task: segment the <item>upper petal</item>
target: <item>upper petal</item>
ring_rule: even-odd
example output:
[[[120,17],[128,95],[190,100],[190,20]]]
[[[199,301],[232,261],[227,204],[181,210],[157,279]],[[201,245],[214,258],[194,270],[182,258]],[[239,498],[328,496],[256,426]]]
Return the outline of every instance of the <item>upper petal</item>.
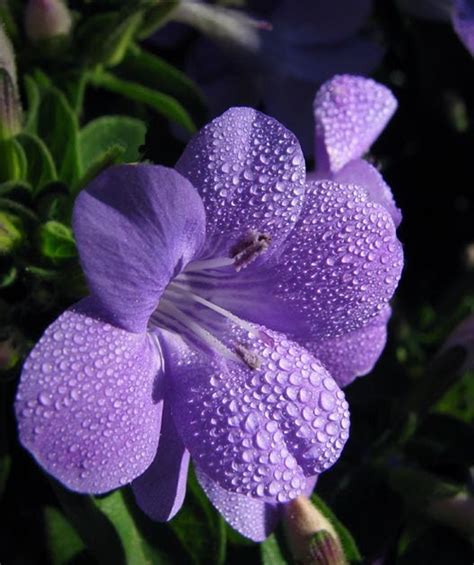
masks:
[[[267,233],[273,238],[268,255],[283,241],[297,220],[302,205],[304,193],[305,165],[301,149],[296,137],[275,120],[251,108],[232,108],[203,128],[191,141],[176,165],[176,169],[189,179],[198,190],[202,198],[207,216],[207,252],[227,250],[251,230]]]
[[[250,497],[225,490],[197,467],[196,474],[199,483],[206,494],[212,503],[230,525],[241,534],[250,539],[257,542],[265,540],[275,528],[280,517],[280,510],[278,504],[265,502]]]
[[[314,0],[299,0],[297,4],[292,0],[284,0],[279,3],[272,16],[273,32],[279,35],[285,42],[298,44],[311,43],[326,43],[339,42],[357,32],[365,22],[370,14],[372,4],[371,0],[336,0],[329,2],[314,2]]]
[[[342,388],[350,384],[356,377],[365,375],[371,371],[381,354],[385,346],[387,335],[387,324],[391,311],[388,306],[382,313],[364,327],[344,335],[308,343],[305,346],[324,364],[340,387]]]
[[[353,185],[341,185],[331,181],[308,182],[306,193],[305,205],[297,225],[290,235],[281,254],[273,260],[274,283],[267,288],[273,298],[279,298],[294,315],[303,316],[307,324],[306,334],[301,334],[297,339],[305,341],[344,335],[361,327],[383,310],[395,291],[403,265],[403,255],[401,245],[396,236],[395,226],[388,212],[378,204],[371,202],[365,190]]]
[[[471,55],[474,55],[474,5],[472,0],[454,0],[452,16],[453,27],[461,40]]]
[[[160,296],[172,277],[197,254],[203,243],[205,232],[205,215],[202,203],[196,191],[186,179],[172,169],[150,165],[122,165],[109,168],[93,180],[79,195],[75,203],[73,224],[81,261],[91,293],[101,302],[110,322],[131,331],[144,332],[150,315],[157,305]]]
[[[306,487],[306,479],[325,470],[336,461],[348,436],[349,419],[344,394],[319,362],[298,345],[267,329],[257,327],[251,332],[234,328],[226,340],[229,347],[248,353],[250,361],[238,362],[204,355],[192,350],[176,350],[171,346],[167,346],[165,359],[174,388],[172,397],[173,413],[178,430],[187,448],[202,471],[226,490],[270,502],[284,502],[301,494]]]
[[[179,511],[184,501],[189,463],[189,454],[177,432],[168,402],[165,402],[158,450],[154,460],[145,472],[132,482],[132,488],[138,505],[149,517],[156,521],[168,521]]]
[[[384,206],[391,215],[396,227],[400,224],[402,217],[400,209],[396,206],[391,189],[385,182],[382,176],[378,170],[366,161],[362,159],[358,159],[350,162],[332,177],[334,181],[343,184],[354,184],[366,189],[371,200]]]
[[[159,398],[157,375],[161,364],[159,352],[146,334],[133,334],[102,322],[92,301],[87,298],[65,312],[48,328],[24,364],[15,405],[21,442],[29,450],[44,469],[71,489],[79,492],[102,493],[126,484],[139,475],[150,465],[156,452],[161,422],[162,403]]]
[[[338,171],[351,160],[359,158],[367,151],[383,129],[393,114],[397,106],[396,100],[388,88],[370,79],[358,76],[344,75],[339,75],[326,82],[319,90],[314,101],[314,111],[316,130],[316,157],[318,169],[322,171],[328,170],[334,173]]]

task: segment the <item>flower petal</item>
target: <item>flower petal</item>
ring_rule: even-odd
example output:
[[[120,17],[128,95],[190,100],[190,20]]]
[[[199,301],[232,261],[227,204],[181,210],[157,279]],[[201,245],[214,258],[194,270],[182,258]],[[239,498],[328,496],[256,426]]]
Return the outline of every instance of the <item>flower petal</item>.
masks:
[[[177,170],[189,179],[198,190],[202,198],[207,216],[207,254],[215,253],[216,249],[228,250],[252,229],[272,236],[272,244],[266,255],[272,253],[285,238],[297,220],[302,205],[304,194],[305,164],[301,149],[295,136],[273,119],[251,108],[232,108],[206,126],[192,139],[176,165]]]
[[[48,328],[24,364],[16,400],[16,411],[21,442],[34,456],[43,468],[71,489],[79,492],[102,493],[126,484],[143,472],[153,460],[157,447],[161,421],[162,402],[159,398],[156,379],[161,363],[160,353],[146,334],[133,334],[102,322],[92,301],[87,298],[65,312]]]
[[[349,163],[333,176],[333,180],[342,184],[354,184],[366,189],[369,194],[369,198],[374,202],[378,203],[385,207],[392,217],[396,227],[400,224],[402,217],[400,209],[396,205],[390,188],[385,182],[378,170],[366,161],[361,159],[357,159]]]
[[[336,461],[348,436],[347,429],[349,425],[347,406],[342,392],[321,364],[301,347],[275,332],[257,326],[250,332],[235,328],[225,338],[229,349],[233,346],[247,361],[241,362],[203,355],[192,350],[175,352],[172,346],[165,347],[165,359],[174,387],[172,398],[175,422],[183,441],[201,470],[226,490],[268,502],[285,502],[301,494],[306,485],[306,478],[326,470]]]
[[[132,482],[132,488],[138,505],[150,518],[156,521],[168,521],[179,511],[183,503],[186,492],[186,485],[189,463],[189,453],[185,448],[177,432],[169,406],[169,402],[165,402],[158,450],[153,462],[143,474]]]
[[[452,21],[454,29],[462,42],[472,56],[474,53],[474,6],[472,0],[454,0],[452,15]]]
[[[303,316],[307,323],[307,334],[298,337],[305,341],[345,335],[364,326],[384,308],[392,296],[399,280],[403,264],[402,248],[396,236],[394,223],[386,210],[379,205],[370,201],[365,190],[353,185],[343,185],[330,181],[308,182],[306,193],[305,205],[297,225],[290,235],[280,256],[272,259],[274,276],[273,288],[268,287],[268,292],[282,301],[293,314]]]
[[[318,92],[314,101],[314,113],[316,125],[316,158],[318,170],[336,172],[350,161],[359,158],[364,154],[379,135],[395,111],[397,104],[396,100],[388,88],[372,80],[358,76],[344,75],[339,75],[325,83]]]
[[[354,34],[364,25],[370,14],[372,0],[337,0],[329,2],[314,2],[314,0],[299,0],[297,5],[291,0],[283,0],[278,5],[272,16],[273,33],[280,35],[285,42],[301,44],[306,43],[326,43],[339,42]]]
[[[199,483],[211,502],[229,524],[242,535],[256,542],[260,542],[266,539],[275,528],[280,517],[280,510],[278,504],[265,502],[250,497],[225,490],[198,468],[196,468],[196,475]]]
[[[380,315],[365,326],[348,334],[311,343],[306,346],[325,366],[338,384],[342,388],[350,384],[356,377],[365,375],[371,371],[381,354],[385,346],[387,334],[387,323],[392,311],[388,306]]]
[[[173,170],[161,166],[143,165],[123,165],[109,168],[93,180],[80,194],[76,200],[73,223],[82,265],[92,294],[99,300],[107,313],[108,321],[117,326],[136,332],[144,331],[150,315],[155,308],[164,289],[172,277],[190,261],[201,247],[205,232],[205,213],[198,194],[187,180]]]

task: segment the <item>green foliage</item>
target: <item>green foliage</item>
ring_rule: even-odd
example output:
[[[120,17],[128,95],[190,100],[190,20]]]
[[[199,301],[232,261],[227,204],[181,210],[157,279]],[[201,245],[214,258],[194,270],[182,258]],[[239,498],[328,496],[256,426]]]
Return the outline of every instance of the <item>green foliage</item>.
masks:
[[[48,148],[40,138],[34,134],[22,133],[16,139],[22,147],[25,154],[27,164],[26,181],[39,192],[45,185],[54,181],[58,178],[55,164]]]
[[[191,118],[188,113],[179,102],[172,97],[146,87],[134,82],[120,79],[110,73],[103,72],[93,74],[90,80],[93,85],[123,96],[151,107],[160,114],[182,126],[190,133],[194,133],[196,128]]]
[[[122,149],[120,157],[123,162],[136,162],[140,160],[140,148],[145,142],[146,127],[144,123],[137,119],[124,116],[103,116],[89,123],[81,130],[79,139],[82,171],[88,170],[99,162],[104,160],[108,154],[107,160],[110,161],[112,157],[111,152],[113,148],[118,146]],[[117,151],[113,149],[112,154],[118,155]]]
[[[280,546],[277,538],[275,534],[271,534],[265,541],[261,543],[260,548],[261,561],[262,565],[288,565],[288,561],[284,558],[282,550]]]
[[[331,510],[317,494],[313,493],[311,497],[311,501],[318,509],[329,521],[333,526],[340,539],[347,560],[351,562],[358,562],[362,561],[362,557],[355,541],[349,530],[345,527]]]
[[[52,565],[67,565],[86,548],[75,530],[60,511],[54,507],[46,506],[44,509],[44,519],[48,551]]]
[[[58,178],[69,184],[74,183],[78,179],[80,172],[79,137],[79,127],[76,115],[70,106],[64,94],[55,87],[49,86],[43,90],[39,106],[36,130],[37,135],[42,139],[49,149],[57,166]]]
[[[74,238],[71,229],[57,221],[52,220],[47,222],[40,227],[39,240],[40,250],[43,256],[53,260],[62,259],[69,259],[76,256],[76,250]]]

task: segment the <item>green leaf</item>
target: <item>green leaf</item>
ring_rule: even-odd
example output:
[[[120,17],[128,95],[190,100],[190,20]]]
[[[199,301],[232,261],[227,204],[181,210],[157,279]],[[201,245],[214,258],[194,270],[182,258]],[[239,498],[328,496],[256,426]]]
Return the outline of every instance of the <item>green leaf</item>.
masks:
[[[75,257],[77,253],[76,247],[72,231],[70,228],[59,222],[53,220],[43,224],[40,228],[40,233],[39,242],[41,253],[46,257],[53,259],[65,259]]]
[[[79,175],[80,162],[78,137],[79,133],[77,118],[64,95],[57,88],[51,87],[45,90],[41,101],[38,116],[38,136],[42,138],[52,155],[56,164],[59,178],[70,185],[76,181]]]
[[[342,524],[330,509],[319,496],[314,493],[311,496],[311,501],[318,509],[330,522],[338,535],[346,557],[348,561],[356,561],[358,562],[362,561],[362,557],[355,541],[353,537],[346,527]]]
[[[106,563],[136,565],[159,565],[167,562],[166,558],[148,543],[138,528],[125,502],[123,492],[119,490],[102,497],[94,497],[75,494],[54,483],[54,488],[67,516],[75,527],[84,542],[99,563]]]
[[[27,175],[27,161],[25,153],[22,147],[15,138],[5,139],[0,141],[0,183],[11,181],[25,180]]]
[[[193,81],[185,74],[158,56],[149,53],[141,49],[136,45],[131,45],[121,65],[117,67],[117,71],[121,72],[128,78],[141,83],[151,88],[172,96],[176,98],[188,107],[203,115],[206,111],[206,105],[203,94]]]
[[[118,12],[100,14],[89,18],[85,25],[78,31],[78,39],[84,57],[90,65],[103,64],[107,66],[115,66],[121,61],[129,45],[134,38],[143,18],[144,7],[127,6]]]
[[[188,479],[188,491],[186,499],[186,503],[170,523],[171,528],[195,564],[214,563],[221,564],[225,563],[226,547],[226,538],[224,525],[221,517],[213,510],[208,499],[197,482],[194,472],[190,472]],[[194,532],[191,537],[188,532]]]
[[[27,180],[34,188],[34,192],[38,192],[47,184],[57,179],[57,174],[55,165],[52,157],[48,149],[41,139],[33,134],[23,133],[16,137],[25,152],[28,165]]]
[[[81,130],[79,138],[82,170],[87,170],[99,160],[103,160],[105,155],[115,146],[120,146],[124,149],[123,158],[124,162],[137,162],[140,158],[140,154],[139,147],[145,143],[146,127],[144,123],[137,119],[124,116],[103,116],[89,123]]]
[[[18,274],[18,271],[16,267],[12,265],[9,269],[4,272],[0,273],[0,289],[6,288],[8,287],[15,282],[16,279]],[[0,481],[1,483],[1,478]]]
[[[92,180],[102,171],[112,165],[122,163],[126,160],[124,158],[125,150],[122,145],[113,145],[105,151],[93,162],[82,176],[78,182],[73,188],[74,193],[78,192]]]
[[[262,565],[288,565],[288,563],[284,557],[276,536],[272,534],[260,545],[261,561]]]
[[[179,0],[157,0],[157,5],[146,11],[137,37],[142,40],[147,38],[164,25],[171,19],[172,13],[179,3]]]
[[[44,508],[44,519],[46,534],[47,544],[49,552],[50,562],[53,565],[66,565],[81,552],[85,549],[84,544],[75,530],[60,511],[53,507],[48,506]]]
[[[182,107],[180,103],[170,96],[153,90],[137,83],[120,79],[112,74],[104,72],[100,72],[91,76],[91,83],[95,86],[124,96],[130,99],[147,105],[167,118],[181,125],[190,133],[194,133],[196,128],[191,118],[186,110]]]
[[[25,74],[24,81],[26,94],[27,104],[26,118],[25,120],[24,131],[31,133],[35,133],[37,130],[38,113],[41,99],[40,92],[37,84],[31,76]]]

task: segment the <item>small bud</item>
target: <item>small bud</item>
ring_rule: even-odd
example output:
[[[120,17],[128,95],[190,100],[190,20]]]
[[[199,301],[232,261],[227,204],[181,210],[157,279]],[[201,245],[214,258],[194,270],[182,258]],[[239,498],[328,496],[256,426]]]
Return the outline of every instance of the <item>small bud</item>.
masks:
[[[326,565],[343,565],[347,563],[338,535],[329,520],[313,505],[309,499],[302,495],[284,505],[284,524],[286,535],[290,549],[296,562],[305,565],[315,564]]]
[[[0,23],[0,141],[14,136],[20,132],[22,111],[18,93],[16,68],[13,49],[10,41]]]
[[[21,130],[21,118],[22,112],[17,90],[11,77],[5,69],[0,68],[0,140],[8,139],[18,134]]]
[[[55,38],[69,34],[72,24],[72,20],[71,15],[66,5],[60,0],[29,0],[26,6],[24,20],[26,35],[33,42]]]
[[[16,71],[15,58],[13,48],[9,38],[0,21],[0,68],[4,69],[11,78],[12,81],[16,89],[17,81],[17,76]]]
[[[16,216],[0,211],[0,255],[4,255],[8,254],[18,247],[18,245],[23,241],[23,232],[21,220]]]

